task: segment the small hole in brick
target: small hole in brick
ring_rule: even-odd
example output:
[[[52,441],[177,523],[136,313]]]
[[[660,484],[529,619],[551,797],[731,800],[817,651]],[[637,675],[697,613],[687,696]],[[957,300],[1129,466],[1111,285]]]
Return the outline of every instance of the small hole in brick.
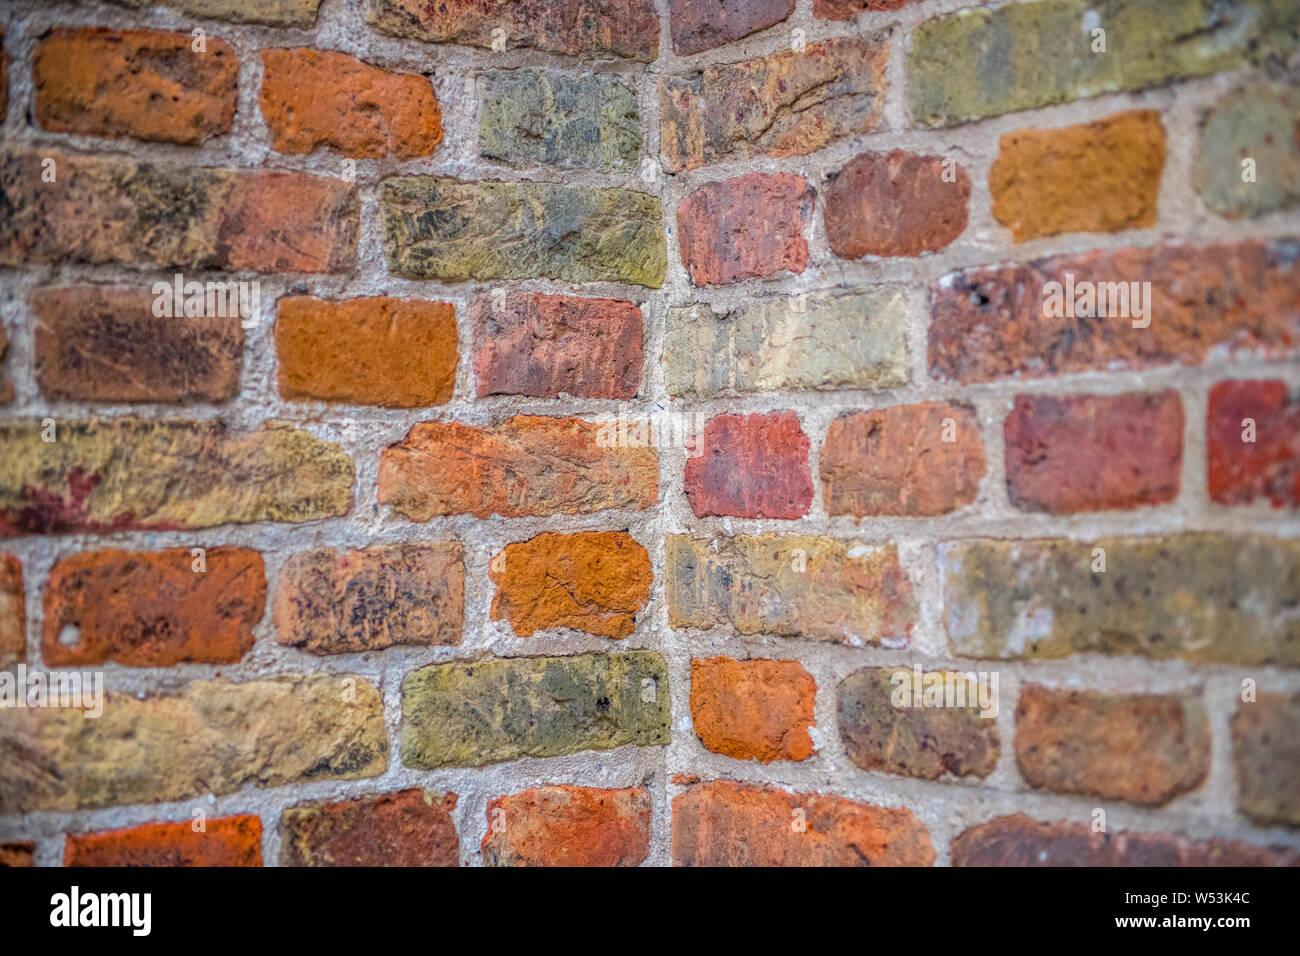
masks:
[[[81,637],[79,628],[73,624],[65,624],[61,630],[59,636],[59,642],[64,646],[70,647],[80,643]]]

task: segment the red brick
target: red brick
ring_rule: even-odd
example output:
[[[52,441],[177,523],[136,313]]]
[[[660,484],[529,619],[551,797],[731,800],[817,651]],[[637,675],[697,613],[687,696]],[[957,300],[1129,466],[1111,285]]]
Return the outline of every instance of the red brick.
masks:
[[[83,552],[61,560],[53,568],[45,587],[42,655],[47,666],[65,667],[114,661],[127,666],[168,666],[184,662],[232,663],[241,659],[254,645],[252,629],[264,614],[266,582],[262,555],[249,549],[218,547],[205,551],[206,571],[195,571],[191,549],[183,547],[157,552],[109,550]]]
[[[813,754],[813,744],[807,728],[815,725],[814,709],[817,685],[812,677],[798,661],[760,659],[739,661],[725,656],[691,661],[690,707],[695,732],[706,749],[737,759],[770,763],[776,760],[804,760]]]
[[[643,510],[658,503],[658,457],[651,449],[639,447],[608,447],[601,425],[570,417],[516,416],[494,426],[472,426],[451,422],[416,423],[405,439],[381,452],[378,482],[378,500],[414,520],[425,521],[436,515],[472,514],[480,518],[493,513],[510,516],[590,513],[611,508],[629,507]]]
[[[1209,495],[1212,501],[1227,505],[1243,505],[1265,498],[1275,507],[1300,508],[1300,396],[1289,396],[1286,384],[1279,380],[1232,380],[1218,383],[1210,390],[1206,429]],[[1246,441],[1246,418],[1254,421],[1253,441]]]
[[[25,598],[21,562],[16,556],[0,552],[0,667],[26,660],[26,631]]]
[[[526,293],[506,297],[499,306],[491,297],[480,298],[474,309],[474,368],[479,398],[500,394],[553,398],[566,394],[581,398],[632,399],[640,389],[643,365],[643,316],[635,303],[626,300]]]
[[[262,50],[263,73],[260,106],[276,152],[301,155],[326,146],[349,157],[409,159],[431,155],[443,137],[440,109],[428,76],[383,70],[338,52],[303,48]]]
[[[451,815],[458,801],[457,794],[440,795],[427,790],[409,789],[394,793],[370,796],[341,801],[309,803],[285,809],[280,824],[282,843],[280,864],[284,866],[343,866],[454,867],[459,865],[459,839]]]
[[[1259,825],[1300,826],[1300,693],[1259,693],[1256,700],[1240,702],[1231,724],[1233,751],[1238,790],[1237,801],[1240,810]]]
[[[278,386],[281,396],[292,400],[317,400],[405,408],[441,405],[452,399],[458,358],[455,307],[449,303],[385,297],[372,297],[327,301],[309,295],[279,299],[275,335],[278,364]]]
[[[835,20],[850,20],[859,13],[865,11],[871,12],[895,10],[915,0],[814,0],[813,7],[814,17]]]
[[[1183,414],[1179,393],[1172,389],[1157,393],[1133,393],[1111,396],[1080,395],[1060,397],[1045,395],[1018,395],[1004,426],[1007,484],[1011,504],[1023,510],[1061,514],[1112,509],[1128,509],[1173,501],[1179,493],[1182,460]]]
[[[784,20],[794,11],[795,0],[745,0],[739,4],[725,0],[670,0],[669,8],[671,33],[674,52],[680,55],[692,54],[716,47],[758,32]]]
[[[717,781],[692,787],[672,800],[672,855],[674,866],[932,866],[934,853],[928,833],[908,810],[878,807],[838,797],[816,794],[794,794],[771,787]]]
[[[677,210],[678,238],[682,261],[696,286],[729,283],[744,279],[769,276],[784,270],[802,274],[808,263],[808,247],[803,235],[811,216],[815,194],[803,178],[792,174],[751,173],[737,178],[705,185],[684,197]]]
[[[1097,692],[1056,690],[1033,684],[1024,687],[1015,714],[1015,749],[1021,773],[1030,785],[1058,792],[1158,806],[1201,786],[1209,772],[1210,732],[1206,714],[1198,701],[1175,695],[1108,695]]]
[[[34,866],[35,841],[13,841],[0,844],[0,868],[25,868]]]
[[[1179,834],[1133,832],[1098,833],[1085,823],[1041,823],[1023,814],[1001,817],[965,830],[952,842],[951,853],[953,866],[1135,866],[1139,867],[1270,866],[1300,866],[1300,853],[1292,849],[1264,847],[1228,840],[1193,841]]]
[[[825,506],[829,515],[877,516],[882,515],[929,516],[945,514],[974,501],[987,465],[978,421],[974,408],[962,402],[932,402],[891,407],[841,416],[831,422],[819,461]]]
[[[832,175],[826,193],[824,217],[828,243],[836,255],[850,260],[865,256],[910,257],[941,250],[955,240],[966,228],[971,182],[965,168],[952,163],[952,182],[944,181],[945,158],[895,150],[889,153],[863,153]]]
[[[190,33],[149,30],[116,31],[92,26],[88,28],[54,28],[36,47],[33,63],[35,117],[40,126],[49,131],[108,137],[132,137],[144,140],[194,145],[210,137],[229,132],[236,105],[238,63],[233,48],[214,36],[205,37],[203,53],[195,51]]]
[[[573,786],[546,786],[491,800],[487,808],[488,831],[480,845],[485,866],[637,866],[647,857],[650,836],[651,798],[646,788],[608,789]]]
[[[259,867],[263,865],[261,848],[262,828],[260,819],[253,814],[209,819],[202,822],[203,830],[195,831],[198,820],[150,823],[134,827],[82,834],[69,834],[65,843],[64,866],[118,867]]]
[[[696,516],[717,515],[760,518],[798,518],[807,514],[814,494],[808,459],[810,444],[794,411],[743,416],[721,415],[709,420],[698,439],[700,455],[687,458],[685,468],[685,492]]]
[[[933,292],[928,364],[933,378],[946,382],[974,383],[1015,376],[1032,378],[1098,369],[1141,368],[1171,363],[1200,364],[1217,345],[1275,356],[1287,354],[1300,340],[1300,284],[1297,280],[1300,240],[1289,238],[1202,246],[1170,245],[1102,251],[1043,259],[1021,265],[975,269],[945,277]],[[1043,287],[1048,282],[1066,283],[1066,272],[1078,283],[1150,282],[1149,328],[1133,328],[1134,317],[1047,317]]]

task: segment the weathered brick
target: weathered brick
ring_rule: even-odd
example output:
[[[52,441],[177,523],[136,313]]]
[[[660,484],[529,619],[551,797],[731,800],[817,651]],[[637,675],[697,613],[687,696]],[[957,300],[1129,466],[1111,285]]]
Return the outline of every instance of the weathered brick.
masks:
[[[262,50],[263,76],[260,98],[261,113],[270,133],[272,148],[284,154],[303,154],[326,146],[348,157],[408,159],[431,155],[443,137],[440,109],[428,76],[388,71],[335,51],[300,48]]]
[[[897,9],[916,0],[813,0],[813,12],[815,17],[834,20],[850,20],[861,12],[887,11]]]
[[[58,421],[53,442],[42,441],[43,427],[39,421],[16,421],[0,424],[0,536],[151,528],[162,529],[214,527],[221,524],[272,521],[302,522],[346,514],[351,508],[354,463],[338,446],[288,424],[271,422],[255,431],[232,432],[221,421],[145,420],[134,418]]]
[[[794,794],[771,787],[716,781],[695,786],[672,799],[672,855],[674,866],[930,866],[935,859],[928,831],[905,809],[886,808],[821,794]]]
[[[730,283],[744,279],[770,276],[782,271],[802,273],[807,266],[809,254],[804,232],[810,220],[814,199],[813,191],[802,177],[790,173],[752,173],[730,180],[706,184],[686,196],[677,207],[678,238],[682,263],[696,286]]]
[[[266,170],[235,170],[155,164],[104,156],[91,157],[12,147],[0,150],[0,202],[8,213],[0,222],[0,264],[65,263],[144,265],[199,270],[248,270],[267,273],[342,271],[355,263],[359,210],[355,188],[339,180],[307,174]],[[42,159],[52,159],[55,182],[42,181]]]
[[[674,52],[679,55],[687,55],[714,48],[763,30],[786,19],[795,9],[795,0],[748,0],[740,4],[728,4],[727,0],[669,0],[670,30]]]
[[[939,552],[947,633],[958,656],[990,658],[1058,658],[1077,653],[1141,654],[1156,659],[1181,659],[1201,663],[1300,666],[1300,623],[1289,610],[1300,598],[1300,542],[1275,538],[1193,533],[1164,536],[1100,538],[1094,541],[1061,539],[1011,540],[978,539],[941,544]]]
[[[814,708],[817,688],[814,680],[798,661],[758,659],[741,661],[726,657],[691,660],[690,708],[695,733],[707,750],[740,760],[755,760],[764,764],[779,760],[805,760],[815,752],[808,728],[815,725]]]
[[[952,841],[951,856],[953,866],[1122,866],[1126,867],[1281,866],[1300,866],[1300,853],[1286,848],[1272,848],[1225,840],[1193,841],[1182,835],[1125,831],[1114,833],[1095,833],[1087,823],[1041,823],[1021,813],[997,818],[966,830]]]
[[[717,314],[708,303],[668,309],[663,362],[666,389],[672,395],[708,398],[721,395],[780,390],[845,387],[868,388],[897,388],[907,383],[903,296],[897,288],[883,287],[864,293],[838,293],[767,297],[748,300],[730,311]]]
[[[479,398],[502,393],[552,399],[567,394],[582,398],[633,399],[640,389],[643,367],[643,325],[641,311],[635,303],[625,300],[530,293],[518,293],[501,299],[481,298],[473,308],[474,344],[474,370]]]
[[[1300,11],[1291,0],[1247,0],[1227,5],[1208,0],[1125,0],[1103,6],[1099,26],[1105,30],[1106,51],[1094,53],[1092,33],[1082,27],[1095,0],[1045,0],[1001,6],[995,10],[962,10],[924,22],[909,37],[907,64],[911,116],[921,126],[950,125],[991,115],[1030,109],[1115,91],[1135,91],[1191,77],[1207,75],[1285,55],[1296,47],[1300,26]]]
[[[281,569],[273,610],[277,642],[319,654],[375,651],[398,645],[453,645],[460,644],[464,601],[464,567],[459,543],[418,543],[379,545],[348,551],[323,548],[292,555]]]
[[[794,519],[808,514],[814,491],[808,462],[809,442],[794,411],[743,416],[721,415],[709,420],[699,438],[699,454],[685,461],[685,492],[695,514]]]
[[[259,23],[280,26],[310,27],[314,24],[321,0],[113,0],[113,2],[138,9],[163,5],[194,17],[220,19],[242,23]]]
[[[1096,369],[1142,368],[1175,362],[1198,365],[1212,349],[1223,346],[1273,355],[1284,354],[1300,341],[1300,282],[1296,281],[1300,241],[1290,238],[1201,246],[1169,245],[1060,256],[1019,265],[977,269],[945,277],[933,293],[928,362],[932,376],[943,382],[984,382],[1010,376],[1037,377]],[[1044,306],[1053,298],[1044,286],[1054,281],[1066,289],[1071,280],[1077,289],[1104,290],[1105,284],[1150,282],[1145,319],[1123,315],[1099,316],[1096,306],[1083,308],[1075,317],[1049,315]],[[1149,327],[1133,327],[1133,321],[1149,322]]]
[[[23,814],[38,810],[64,811],[151,802],[171,802],[208,794],[232,793],[250,784],[269,788],[295,782],[377,776],[385,770],[389,748],[381,695],[369,681],[343,674],[291,675],[236,684],[225,680],[191,682],[178,694],[139,699],[132,694],[107,692],[99,719],[86,719],[81,708],[0,708],[0,756],[7,771],[0,779],[0,815]]]
[[[1059,793],[1076,794],[1158,807],[1201,786],[1209,772],[1211,729],[1200,701],[1181,695],[1111,695],[1093,691],[1059,690],[1029,683],[1022,689],[1015,715],[1015,751],[1021,773],[1029,784]]]
[[[35,320],[35,373],[43,395],[49,399],[118,402],[223,402],[237,395],[243,355],[244,335],[240,315],[181,317],[155,316],[153,306],[156,298],[147,286],[80,285],[37,289],[30,303]]]
[[[400,752],[403,765],[417,769],[482,766],[528,756],[546,757],[629,745],[650,746],[670,743],[669,689],[665,662],[656,652],[634,651],[625,653],[503,659],[434,665],[408,673],[402,683]]]
[[[483,863],[489,866],[638,866],[648,854],[652,805],[650,794],[645,788],[605,789],[564,785],[541,787],[493,799],[487,806],[488,831],[481,844]]]
[[[1012,504],[1021,510],[1060,513],[1133,508],[1170,502],[1178,496],[1182,463],[1183,413],[1178,391],[1171,389],[1156,393],[1130,393],[1111,396],[1091,395],[1017,395],[1013,409],[1003,425],[1008,493]]]
[[[967,170],[953,161],[949,174],[945,158],[894,150],[888,153],[862,153],[831,175],[826,192],[824,219],[828,243],[835,255],[852,260],[868,255],[888,257],[915,256],[944,249],[966,229],[971,185]]]
[[[771,634],[855,645],[876,644],[892,647],[906,646],[918,612],[910,580],[902,570],[893,544],[876,550],[829,538],[804,535],[738,536],[714,540],[674,534],[666,536],[666,594],[670,627],[708,628],[727,624],[743,635]]]
[[[911,671],[907,671],[909,683],[899,688],[893,677],[898,668],[861,668],[840,683],[837,694],[837,710],[840,735],[849,759],[861,769],[934,780],[945,774],[985,777],[995,769],[1001,747],[994,713],[982,715],[974,683],[963,685],[970,706],[915,707],[912,703]],[[926,671],[948,681],[965,680],[959,672]],[[899,707],[894,694],[898,688],[907,694]]]
[[[13,555],[0,551],[0,668],[26,660],[26,628],[25,597],[21,561]]]
[[[0,868],[19,868],[34,867],[35,841],[12,841],[0,843]]]
[[[1241,506],[1265,498],[1275,507],[1300,508],[1300,397],[1290,396],[1286,383],[1280,380],[1230,380],[1217,383],[1209,392],[1206,432],[1209,496],[1216,503]]]
[[[803,50],[786,50],[769,56],[735,63],[713,65],[693,74],[660,79],[661,157],[668,171],[678,172],[725,160],[763,156],[784,157],[810,154],[837,140],[871,132],[880,124],[883,108],[888,44],[883,37],[843,38],[808,44]]]
[[[1015,242],[1074,232],[1113,232],[1153,226],[1156,222],[1158,193],[1165,160],[1166,137],[1158,110],[1136,110],[1117,114],[1095,122],[1055,129],[1025,129],[1003,135],[999,141],[999,153],[988,174],[994,219],[1012,230]]]
[[[197,821],[157,822],[125,828],[80,834],[70,834],[66,837],[63,864],[74,867],[258,867],[263,865],[261,848],[262,824],[256,814],[204,819],[202,831],[195,831]]]
[[[612,281],[657,288],[662,285],[667,264],[660,199],[647,194],[623,189],[526,182],[464,182],[447,178],[415,176],[387,178],[378,188],[384,249],[390,272],[403,277],[454,281],[546,277],[573,282]]]
[[[1296,148],[1294,131],[1300,124],[1300,85],[1253,81],[1227,92],[1203,117],[1200,129],[1200,149],[1193,168],[1196,189],[1208,207],[1226,218],[1237,219],[1291,208],[1300,203],[1300,151]],[[1253,179],[1243,180],[1245,159],[1253,160]]]
[[[617,172],[635,169],[641,145],[640,117],[635,92],[612,76],[589,73],[575,75],[559,71],[525,70],[502,70],[481,72],[476,79],[479,108],[479,149],[482,157],[519,167],[541,163],[567,169],[586,168]]]
[[[481,517],[494,513],[511,516],[589,513],[622,506],[644,510],[658,503],[658,457],[652,449],[638,447],[616,448],[603,438],[602,426],[576,418],[516,416],[494,426],[470,426],[452,422],[428,422],[415,424],[404,440],[381,452],[377,499],[414,521],[426,521],[437,515],[469,513]]]
[[[71,667],[112,661],[125,666],[154,667],[186,663],[235,663],[254,646],[253,628],[264,614],[267,588],[263,559],[258,552],[244,548],[216,547],[196,557],[187,546],[155,552],[110,549],[77,553],[55,563],[44,588],[42,642],[42,660],[51,667]]]
[[[236,106],[237,60],[233,48],[217,37],[205,37],[203,52],[193,50],[194,38],[187,32],[62,27],[53,29],[37,45],[32,63],[36,122],[45,130],[94,136],[134,138],[191,145],[229,131]]]
[[[489,564],[489,575],[497,588],[491,607],[492,620],[507,619],[515,635],[527,638],[539,630],[570,628],[619,640],[634,633],[637,617],[648,605],[653,574],[647,549],[625,532],[583,532],[570,534],[544,533],[525,541],[508,544]]]
[[[1232,720],[1233,750],[1237,781],[1237,804],[1242,812],[1261,825],[1300,826],[1300,694],[1260,693],[1254,702],[1241,702]]]
[[[482,0],[440,0],[436,7],[424,0],[368,0],[367,22],[380,32],[435,43],[447,42],[494,49],[494,30],[504,31],[506,49],[531,48],[545,52],[587,57],[618,56],[651,63],[658,55],[659,27],[654,0],[494,0],[486,5]]]
[[[821,453],[819,467],[826,510],[831,515],[873,516],[886,515],[931,516],[948,513],[974,501],[987,466],[976,410],[966,403],[953,401],[904,405],[844,415],[831,422]]]
[[[386,297],[371,297],[329,301],[310,296],[292,296],[278,300],[275,338],[278,361],[278,386],[281,396],[292,400],[319,400],[407,408],[444,404],[452,398],[455,382],[458,344],[454,306],[449,303]]]
[[[451,816],[458,799],[456,794],[443,795],[419,788],[334,802],[312,802],[288,808],[282,814],[280,824],[282,842],[280,862],[282,866],[351,866],[454,867],[459,865],[459,839]]]

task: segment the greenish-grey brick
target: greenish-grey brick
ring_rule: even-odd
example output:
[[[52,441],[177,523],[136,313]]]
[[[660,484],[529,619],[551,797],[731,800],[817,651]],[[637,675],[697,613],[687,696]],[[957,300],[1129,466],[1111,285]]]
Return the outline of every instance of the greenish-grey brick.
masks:
[[[1300,204],[1300,109],[1300,86],[1255,81],[1229,91],[1208,113],[1202,124],[1200,149],[1195,168],[1196,186],[1206,205],[1227,218],[1250,217],[1284,209]],[[1243,161],[1254,160],[1254,181],[1243,181]]]
[[[591,73],[575,75],[555,71],[502,70],[485,72],[478,77],[480,156],[518,166],[545,164],[563,168],[587,168],[618,172],[635,168],[641,144],[640,120],[635,93],[624,84],[609,76]]]
[[[656,288],[662,285],[668,262],[660,199],[644,193],[616,188],[570,187],[542,183],[464,182],[449,178],[414,176],[389,178],[380,185],[379,196],[383,240],[389,271],[402,277],[458,281],[546,277],[575,282],[615,281]]]
[[[1290,53],[1300,40],[1300,3],[1292,0],[1044,0],[948,14],[920,24],[908,39],[907,63],[912,119],[921,126],[940,126],[1117,91],[1134,91],[1182,79],[1213,74]],[[1092,23],[1105,30],[1106,52],[1092,52]]]
[[[422,769],[479,766],[531,756],[552,757],[587,750],[603,750],[629,744],[645,746],[667,744],[670,740],[670,714],[667,669],[661,655],[647,650],[622,653],[501,659],[433,665],[408,674],[402,683],[400,753],[405,766]]]

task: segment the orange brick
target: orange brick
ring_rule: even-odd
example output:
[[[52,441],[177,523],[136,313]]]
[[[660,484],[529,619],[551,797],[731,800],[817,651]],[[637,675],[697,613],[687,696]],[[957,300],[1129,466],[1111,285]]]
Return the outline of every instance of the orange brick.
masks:
[[[21,561],[15,556],[0,552],[0,668],[26,659],[26,632],[25,599]]]
[[[487,806],[488,831],[481,846],[485,866],[636,866],[647,857],[650,833],[651,797],[644,787],[612,790],[575,786],[546,786],[494,799]]]
[[[174,867],[262,867],[261,839],[262,828],[260,819],[253,814],[203,820],[204,831],[195,831],[196,821],[150,823],[135,827],[83,834],[69,834],[65,843],[64,866],[121,867],[129,866]]]
[[[769,763],[776,760],[804,760],[814,752],[808,728],[815,725],[814,708],[817,683],[798,661],[761,659],[740,661],[722,656],[691,661],[690,707],[695,731],[706,749],[739,759]]]

